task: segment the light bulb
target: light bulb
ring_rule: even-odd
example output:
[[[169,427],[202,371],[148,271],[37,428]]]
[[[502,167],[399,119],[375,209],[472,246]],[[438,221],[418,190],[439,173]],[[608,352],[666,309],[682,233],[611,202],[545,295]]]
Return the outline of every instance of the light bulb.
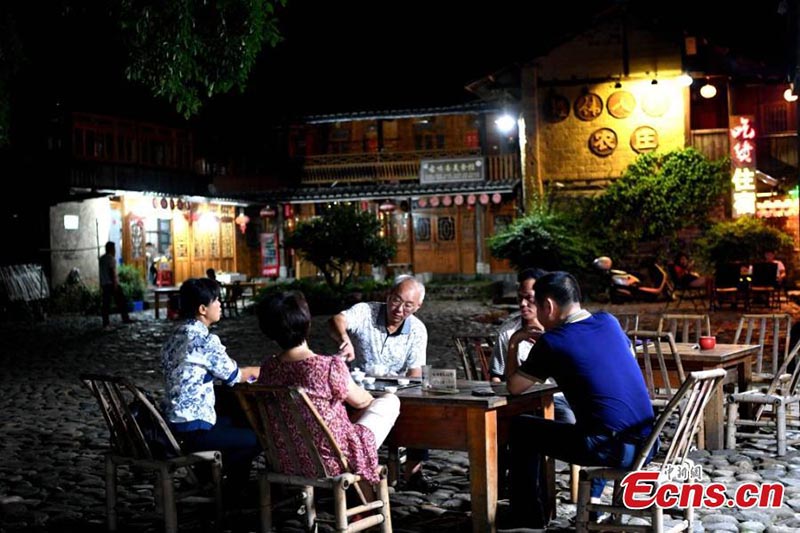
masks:
[[[784,99],[788,102],[793,102],[798,100],[798,95],[793,93],[792,88],[790,87],[785,90],[783,94]]]
[[[677,81],[680,86],[684,87],[688,87],[692,85],[693,81],[692,77],[685,73],[678,76]]]
[[[707,82],[705,85],[700,88],[700,93],[703,98],[709,99],[715,97],[717,93],[717,90],[715,86]]]

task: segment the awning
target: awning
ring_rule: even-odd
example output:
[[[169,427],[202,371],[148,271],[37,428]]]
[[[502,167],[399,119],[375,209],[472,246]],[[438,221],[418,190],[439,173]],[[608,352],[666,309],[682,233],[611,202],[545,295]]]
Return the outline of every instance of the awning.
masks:
[[[522,181],[518,179],[494,180],[429,184],[409,183],[366,185],[347,185],[328,187],[312,187],[274,190],[261,192],[250,192],[232,196],[243,201],[268,204],[283,203],[292,203],[296,204],[370,200],[393,198],[415,198],[434,195],[459,194],[474,194],[513,193]]]

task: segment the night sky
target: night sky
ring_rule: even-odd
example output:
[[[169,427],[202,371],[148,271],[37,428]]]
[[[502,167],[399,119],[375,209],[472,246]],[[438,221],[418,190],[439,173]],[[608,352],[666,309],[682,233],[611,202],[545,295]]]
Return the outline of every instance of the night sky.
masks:
[[[665,27],[673,22],[721,42],[749,48],[749,53],[786,59],[794,48],[787,35],[786,18],[777,14],[778,0],[765,0],[734,8],[728,0],[674,0],[670,2],[596,0],[592,2],[505,0],[473,3],[445,0],[367,1],[291,0],[278,12],[284,40],[276,49],[264,48],[244,92],[215,97],[189,125],[193,126],[255,129],[303,114],[446,105],[475,99],[463,88],[466,84],[510,64],[525,62],[587,25],[594,15],[612,6],[627,4]],[[58,108],[125,115],[181,125],[186,123],[167,103],[154,100],[145,89],[127,82],[122,74],[124,66],[119,34],[103,0],[47,2],[47,9],[26,0],[6,0],[16,8],[26,59],[15,81],[15,102],[26,112],[47,114]]]

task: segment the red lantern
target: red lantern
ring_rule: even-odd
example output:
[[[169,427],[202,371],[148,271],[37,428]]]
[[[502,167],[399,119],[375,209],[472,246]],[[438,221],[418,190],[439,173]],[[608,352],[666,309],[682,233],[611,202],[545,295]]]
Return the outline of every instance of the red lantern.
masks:
[[[455,205],[459,206],[463,205],[464,201],[464,196],[459,194],[454,197],[454,201]]]
[[[389,213],[393,212],[396,208],[396,207],[395,203],[390,200],[388,200],[383,202],[378,206],[379,211]]]
[[[250,220],[250,218],[241,211],[233,221],[238,225],[241,232],[243,235],[246,231],[246,227]]]
[[[433,207],[437,207],[440,203],[440,201],[438,197],[435,196],[430,199],[430,205]]]
[[[451,196],[447,195],[442,198],[442,204],[447,207],[448,207],[451,205],[452,205],[453,200]]]
[[[427,199],[423,197],[418,199],[418,206],[421,207],[426,207],[427,205]]]
[[[497,204],[501,203],[502,199],[502,197],[500,193],[494,193],[491,198],[493,203]]]
[[[468,205],[472,206],[473,205],[476,203],[476,197],[474,194],[470,194],[469,196],[468,194],[467,201]]]
[[[276,210],[268,206],[266,206],[260,210],[260,216],[263,217],[271,218],[276,216]]]
[[[489,195],[484,193],[480,195],[479,200],[482,205],[487,205],[489,202]]]

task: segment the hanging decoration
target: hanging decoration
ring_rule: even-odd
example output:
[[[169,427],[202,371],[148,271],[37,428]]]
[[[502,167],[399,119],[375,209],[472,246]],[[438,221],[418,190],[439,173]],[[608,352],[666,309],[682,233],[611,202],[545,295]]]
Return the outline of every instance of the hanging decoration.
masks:
[[[437,196],[433,196],[430,200],[430,204],[432,207],[436,207],[439,206],[440,202],[440,200]]]
[[[500,204],[502,200],[502,195],[499,193],[494,193],[491,198],[493,203],[496,204]]]
[[[480,204],[485,205],[487,205],[489,202],[489,198],[488,194],[484,193],[482,193],[479,198]]]
[[[453,202],[452,196],[446,195],[442,197],[442,204],[447,207],[451,206]]]
[[[389,213],[393,212],[396,208],[397,207],[395,203],[391,200],[387,200],[381,203],[380,203],[378,208],[380,212]]]
[[[464,196],[460,194],[454,197],[454,201],[455,205],[459,206],[463,205],[464,201]]]
[[[249,223],[250,219],[247,215],[245,215],[243,210],[242,209],[234,220],[234,221],[238,226],[243,235],[246,231],[247,224]]]

